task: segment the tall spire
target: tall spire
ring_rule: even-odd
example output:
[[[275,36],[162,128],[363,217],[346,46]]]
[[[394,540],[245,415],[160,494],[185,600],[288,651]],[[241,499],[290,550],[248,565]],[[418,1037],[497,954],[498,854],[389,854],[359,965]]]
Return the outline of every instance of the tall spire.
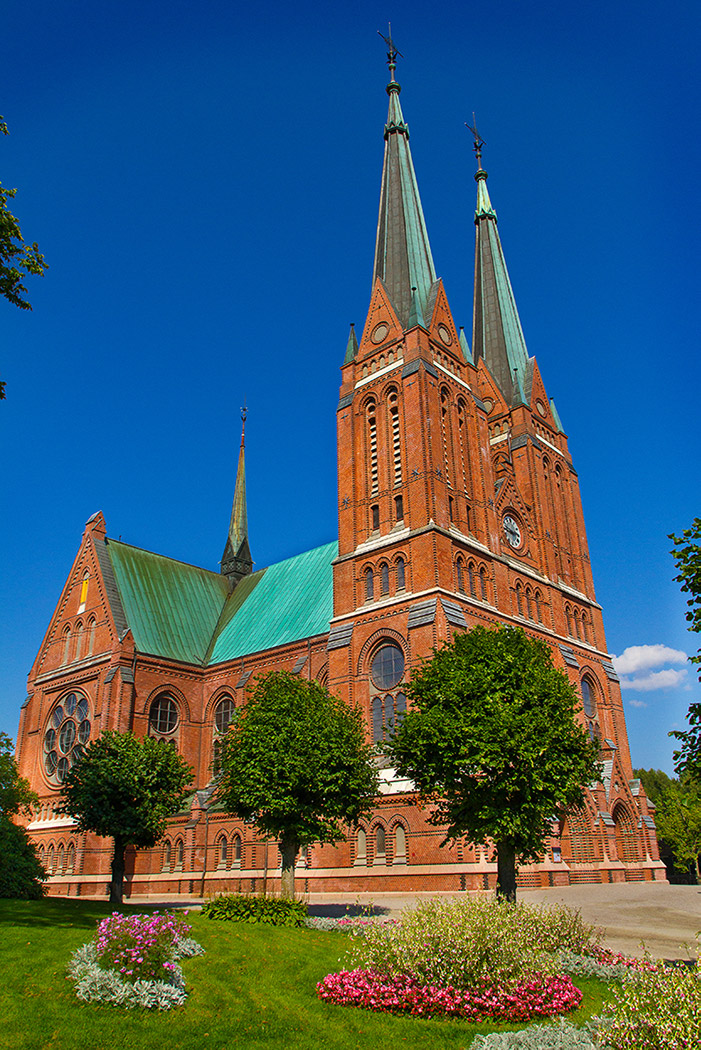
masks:
[[[385,147],[373,280],[380,277],[386,286],[393,304],[403,324],[408,325],[412,309],[413,289],[415,288],[419,313],[426,309],[429,293],[436,276],[409,145],[409,130],[404,120],[399,99],[401,88],[395,77],[396,59],[399,54],[392,40],[391,33],[385,40],[388,46],[387,56],[390,73],[390,81],[386,89],[389,96],[388,118],[384,133]]]
[[[242,410],[242,430],[235,489],[228,536],[221,563],[221,573],[227,576],[234,585],[244,576],[252,573],[252,562],[248,538],[245,468],[245,424],[247,416],[247,410],[245,406]]]
[[[475,126],[467,126],[474,136],[474,147],[478,166],[474,177],[477,183],[477,204],[475,213],[476,235],[474,311],[472,347],[475,363],[482,357],[509,405],[523,404],[523,390],[526,385],[526,372],[529,357],[497,228],[497,215],[492,205],[487,187],[487,172],[482,168],[481,153],[484,144]]]

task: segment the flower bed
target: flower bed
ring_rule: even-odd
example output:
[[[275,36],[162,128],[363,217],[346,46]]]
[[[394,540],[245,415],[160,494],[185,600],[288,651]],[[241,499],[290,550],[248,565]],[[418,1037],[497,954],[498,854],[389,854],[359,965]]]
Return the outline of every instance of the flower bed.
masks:
[[[137,1007],[165,1010],[182,1004],[186,1000],[185,982],[178,960],[203,953],[203,948],[188,936],[191,928],[172,914],[155,912],[150,915],[125,915],[114,913],[99,924],[95,939],[79,948],[72,957],[68,969],[69,978],[75,983],[77,997],[83,1001],[114,1005],[129,1009]]]
[[[353,970],[330,974],[316,986],[319,999],[339,1005],[360,1007],[380,1012],[401,1013],[424,1017],[441,1016],[461,1018],[475,1022],[488,1018],[512,1022],[527,1021],[535,1017],[547,1017],[566,1012],[579,1006],[583,995],[567,975],[535,974],[507,985],[493,985],[486,982],[473,989],[459,990],[449,985],[444,987],[422,984],[408,976],[389,977],[367,970]]]

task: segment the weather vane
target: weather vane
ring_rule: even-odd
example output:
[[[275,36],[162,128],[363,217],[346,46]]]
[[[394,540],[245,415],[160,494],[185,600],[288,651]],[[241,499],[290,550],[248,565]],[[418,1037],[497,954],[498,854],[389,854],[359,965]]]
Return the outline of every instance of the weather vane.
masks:
[[[388,49],[387,53],[388,65],[392,74],[396,66],[396,60],[397,56],[404,57],[400,51],[396,47],[391,36],[391,23],[388,23],[388,36],[384,36],[379,30],[377,32],[385,42]]]
[[[474,138],[474,143],[473,147],[478,164],[478,170],[482,169],[481,159],[482,155],[482,147],[485,143],[477,129],[476,118],[473,110],[473,126],[466,122],[465,125],[472,134]]]

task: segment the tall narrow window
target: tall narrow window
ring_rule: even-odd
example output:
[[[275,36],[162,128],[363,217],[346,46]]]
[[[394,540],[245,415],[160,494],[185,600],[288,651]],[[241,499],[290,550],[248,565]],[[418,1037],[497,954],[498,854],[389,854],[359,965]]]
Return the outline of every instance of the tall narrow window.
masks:
[[[588,643],[590,642],[590,627],[588,618],[586,613],[583,611],[581,620],[583,636],[584,641]]]
[[[570,637],[572,637],[573,633],[571,613],[570,607],[566,606],[565,610],[567,626],[567,632]]]
[[[446,483],[451,488],[451,479],[450,472],[448,434],[449,425],[448,414],[449,398],[447,390],[443,389],[440,394],[441,408],[441,426],[444,457],[444,468]]]
[[[456,562],[457,580],[457,585],[460,592],[464,593],[465,589],[464,570],[464,564],[463,559],[459,557]]]
[[[393,482],[395,487],[402,483],[402,468],[401,457],[400,428],[397,396],[396,392],[391,392],[389,399],[389,409],[391,422],[393,457]]]
[[[523,600],[521,584],[517,582],[516,586],[516,590],[517,610],[519,615],[523,616]]]
[[[405,570],[405,562],[404,558],[400,556],[397,560],[396,565],[396,581],[397,591],[405,590],[406,585]]]
[[[381,594],[384,596],[389,594],[389,567],[387,563],[383,562],[380,570],[381,590]]]
[[[232,851],[232,863],[234,868],[242,868],[242,840],[240,834],[235,834],[233,838]]]
[[[96,627],[96,620],[92,617],[88,624],[88,655],[92,655],[94,650]]]
[[[163,853],[162,871],[169,872],[172,866],[172,845],[167,839],[164,844]]]
[[[80,660],[82,653],[82,649],[83,635],[84,631],[82,622],[76,623],[75,635],[76,633],[74,660]]]
[[[178,839],[175,849],[175,870],[182,870],[184,861],[184,844],[182,839]]]
[[[228,844],[226,835],[222,835],[219,841],[219,845],[217,859],[217,868],[222,869],[226,869],[228,864]]]
[[[358,864],[365,864],[367,859],[367,838],[365,830],[363,828],[359,828],[357,834],[357,843],[355,863]]]
[[[406,833],[404,827],[400,824],[396,824],[394,831],[394,863],[404,864],[406,861],[407,852],[406,847]]]
[[[525,591],[526,603],[526,608],[527,616],[529,620],[533,620],[532,608],[531,601],[531,591],[530,587],[526,587]]]
[[[383,716],[383,698],[379,696],[374,696],[372,703],[373,743],[379,743],[384,739]]]
[[[380,513],[378,504],[371,505],[371,527],[373,532],[379,531],[380,525]]]
[[[454,520],[454,500],[452,496],[448,496],[448,503],[449,521],[452,523]]]
[[[397,522],[403,521],[404,517],[403,499],[402,495],[395,496],[395,518]]]
[[[372,601],[374,597],[374,576],[372,568],[368,567],[365,571],[365,596],[367,601]]]
[[[488,601],[487,580],[487,574],[486,570],[484,566],[482,566],[479,571],[480,583],[481,597],[483,601]]]
[[[475,581],[474,564],[470,561],[468,564],[468,576],[469,592],[472,597],[476,597]]]
[[[536,590],[535,595],[535,602],[536,614],[538,622],[542,624],[542,597],[540,592]]]
[[[368,415],[368,436],[370,463],[370,489],[371,495],[376,496],[379,490],[378,469],[376,405],[372,402],[368,407],[367,411]]]
[[[375,837],[375,856],[374,861],[378,864],[384,864],[385,860],[386,846],[386,842],[385,829],[381,825],[376,828]]]
[[[66,874],[70,874],[74,872],[75,867],[76,845],[72,842],[67,846],[66,857]]]
[[[86,606],[89,584],[89,573],[86,571],[82,582],[80,595],[78,612],[80,613],[84,612]]]
[[[68,626],[64,629],[63,642],[63,653],[61,663],[65,664],[69,662],[70,651],[71,633],[70,627]]]
[[[578,640],[581,640],[580,617],[579,610],[575,609],[573,614],[574,622],[574,626],[575,634]]]
[[[463,490],[467,493],[467,478],[465,466],[465,403],[459,398],[457,407],[458,419],[458,434],[460,458],[460,464]]]

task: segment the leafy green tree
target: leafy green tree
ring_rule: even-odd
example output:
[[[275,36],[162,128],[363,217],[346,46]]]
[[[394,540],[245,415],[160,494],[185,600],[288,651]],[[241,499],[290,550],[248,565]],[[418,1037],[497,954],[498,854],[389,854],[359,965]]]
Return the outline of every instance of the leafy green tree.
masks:
[[[680,781],[673,781],[663,791],[656,805],[655,821],[659,837],[670,846],[677,864],[681,868],[693,868],[697,884],[701,879],[701,867],[698,862],[701,852],[701,783],[686,776]]]
[[[673,534],[668,537],[674,542],[672,552],[678,573],[674,580],[681,584],[681,591],[688,594],[686,618],[690,625],[689,630],[697,633],[701,633],[701,517],[696,517],[689,529],[684,530],[679,538]],[[681,742],[681,748],[673,753],[677,774],[687,773],[701,782],[701,703],[691,703],[687,717],[691,729],[684,732],[676,731],[669,734]],[[689,658],[691,662],[701,666],[701,649],[697,655]]]
[[[0,295],[21,309],[31,309],[31,305],[26,298],[27,290],[23,283],[25,275],[42,275],[48,266],[36,243],[26,244],[23,239],[18,221],[10,210],[8,202],[16,196],[16,189],[6,189],[0,183]],[[0,116],[0,134],[8,135],[8,129],[4,120]],[[0,399],[5,398],[5,383],[0,381]]]
[[[412,706],[389,744],[389,752],[400,775],[413,779],[424,801],[435,807],[429,819],[435,825],[447,826],[447,841],[465,835],[481,845],[492,839],[497,850],[497,894],[512,900],[516,897],[516,862],[534,860],[542,853],[554,813],[583,805],[583,785],[599,777],[598,746],[574,717],[581,701],[564,673],[554,667],[548,646],[515,628],[487,629],[479,626],[443,645],[414,673],[407,690]]]
[[[125,848],[130,844],[138,848],[152,848],[164,834],[167,819],[175,814],[183,803],[194,772],[169,742],[152,738],[138,739],[133,734],[108,731],[88,746],[83,757],[73,766],[63,784],[62,795],[63,810],[77,820],[79,829],[114,839],[110,902],[122,904]]]
[[[15,824],[11,818],[21,812],[27,813],[33,803],[37,803],[37,796],[31,789],[28,781],[20,776],[14,754],[13,741],[4,733],[0,733],[0,898],[38,899],[44,894],[42,882],[47,875],[38,858],[34,844],[30,841],[25,828]]]
[[[245,819],[253,819],[263,834],[279,839],[282,862],[282,895],[294,897],[294,866],[299,849],[314,842],[337,842],[345,837],[344,826],[352,825],[367,811],[377,790],[377,777],[359,709],[351,709],[317,683],[281,671],[259,678],[245,707],[229,728],[222,745],[218,795],[227,809]]]

